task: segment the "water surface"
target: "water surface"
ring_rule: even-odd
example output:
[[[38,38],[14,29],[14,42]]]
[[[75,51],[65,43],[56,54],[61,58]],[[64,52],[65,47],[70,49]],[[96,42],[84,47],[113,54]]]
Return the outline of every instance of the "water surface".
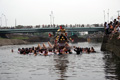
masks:
[[[27,55],[23,55],[17,54],[17,50],[18,48],[27,47],[37,46],[37,43],[33,44],[23,45],[14,45],[4,46],[0,47],[0,80],[107,80],[105,79],[110,80],[116,79],[117,80],[119,75],[115,73],[116,69],[118,69],[115,65],[119,64],[118,63],[116,64],[114,60],[112,63],[111,58],[107,58],[105,57],[107,56],[102,52],[100,50],[101,43],[95,43],[81,42],[83,43],[69,44],[72,46],[91,47],[93,46],[97,52],[98,53],[93,53],[87,54],[85,53],[80,55],[76,55],[74,51],[73,54],[67,55],[60,55],[43,56],[37,55],[39,56]],[[15,52],[11,53],[11,49],[15,50],[13,51]],[[107,55],[109,57],[110,57],[108,54]],[[108,67],[111,66],[113,67]],[[112,73],[109,72],[111,71]],[[45,44],[47,44],[46,42]],[[113,73],[115,74],[112,74]]]

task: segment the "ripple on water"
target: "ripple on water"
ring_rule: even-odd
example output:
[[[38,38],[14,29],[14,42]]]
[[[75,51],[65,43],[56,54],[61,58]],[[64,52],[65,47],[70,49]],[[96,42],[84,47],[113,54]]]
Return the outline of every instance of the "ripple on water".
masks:
[[[113,67],[110,62],[110,60],[107,61],[106,58],[104,59],[103,60],[104,56],[99,50],[100,48],[100,44],[96,45],[97,44],[87,43],[77,43],[79,44],[74,44],[75,46],[79,46],[83,45],[83,47],[87,47],[92,46],[97,50],[97,53],[93,53],[89,54],[84,53],[80,55],[76,55],[73,51],[73,54],[69,55],[60,55],[46,56],[39,56],[27,55],[23,55],[17,54],[17,48],[36,46],[37,46],[37,44],[21,45],[13,45],[8,46],[0,47],[0,80],[41,80],[68,80],[104,80],[109,79],[107,80],[115,79],[117,80],[117,78],[116,74],[114,74],[116,69],[116,65],[113,64]],[[13,50],[14,48],[14,53],[10,53],[12,47]],[[106,67],[105,64],[106,64],[108,65]],[[107,63],[106,62],[106,61],[109,62]]]

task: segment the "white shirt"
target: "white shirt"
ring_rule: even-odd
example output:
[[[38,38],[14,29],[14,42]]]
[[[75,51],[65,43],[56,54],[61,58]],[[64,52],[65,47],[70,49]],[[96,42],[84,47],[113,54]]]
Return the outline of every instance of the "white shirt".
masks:
[[[49,52],[48,51],[48,55],[53,55],[55,53]]]
[[[20,54],[20,51],[16,52],[19,54]]]
[[[120,32],[120,27],[117,28],[118,32]]]
[[[33,55],[32,51],[31,53],[30,51],[29,55]]]
[[[56,54],[59,54],[59,52],[56,52]]]
[[[106,29],[110,28],[109,27],[108,23],[107,25],[106,23]]]
[[[119,24],[120,22],[120,17],[118,20]]]

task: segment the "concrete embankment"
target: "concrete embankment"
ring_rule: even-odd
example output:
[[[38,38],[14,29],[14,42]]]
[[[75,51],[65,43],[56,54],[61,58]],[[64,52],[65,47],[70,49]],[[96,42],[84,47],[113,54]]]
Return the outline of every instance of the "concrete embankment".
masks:
[[[45,37],[30,37],[30,38],[25,40],[25,41],[30,42],[46,42],[50,41],[50,39]]]
[[[0,46],[9,45],[15,45],[24,44],[28,44],[29,42],[23,40],[15,39],[0,39]]]
[[[120,58],[120,40],[118,39],[117,38],[119,34],[114,34],[113,38],[111,40],[110,37],[112,35],[105,35],[103,38],[102,46],[101,47],[101,51],[109,51],[113,53]]]
[[[87,38],[88,42],[102,42],[104,34],[104,32],[95,32],[97,33],[89,34],[88,36],[88,40]]]
[[[42,37],[29,37],[29,39],[0,39],[0,46],[9,45],[13,45],[26,44],[38,42],[46,42],[50,41],[50,38]],[[87,41],[87,40],[83,38],[73,37],[71,38],[73,38],[75,42],[83,42]]]

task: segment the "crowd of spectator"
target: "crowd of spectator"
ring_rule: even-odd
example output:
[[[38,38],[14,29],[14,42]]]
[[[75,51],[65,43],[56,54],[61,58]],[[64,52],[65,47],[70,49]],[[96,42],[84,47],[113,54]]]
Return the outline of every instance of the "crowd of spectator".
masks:
[[[17,29],[30,28],[56,28],[62,25],[58,25],[52,24],[54,25],[40,25],[32,26],[28,26],[18,25],[14,27],[1,27],[0,25],[0,29]],[[87,25],[83,24],[77,24],[73,25],[71,24],[69,25],[65,24],[67,25],[63,25],[61,26],[68,27],[103,27],[103,25],[101,24],[90,24],[92,25],[88,24]]]
[[[111,34],[110,39],[112,39],[113,35],[117,33],[119,33],[118,39],[120,39],[120,15],[118,18],[113,20],[114,21],[110,21],[109,23],[106,22],[104,23],[105,33],[107,35]]]

